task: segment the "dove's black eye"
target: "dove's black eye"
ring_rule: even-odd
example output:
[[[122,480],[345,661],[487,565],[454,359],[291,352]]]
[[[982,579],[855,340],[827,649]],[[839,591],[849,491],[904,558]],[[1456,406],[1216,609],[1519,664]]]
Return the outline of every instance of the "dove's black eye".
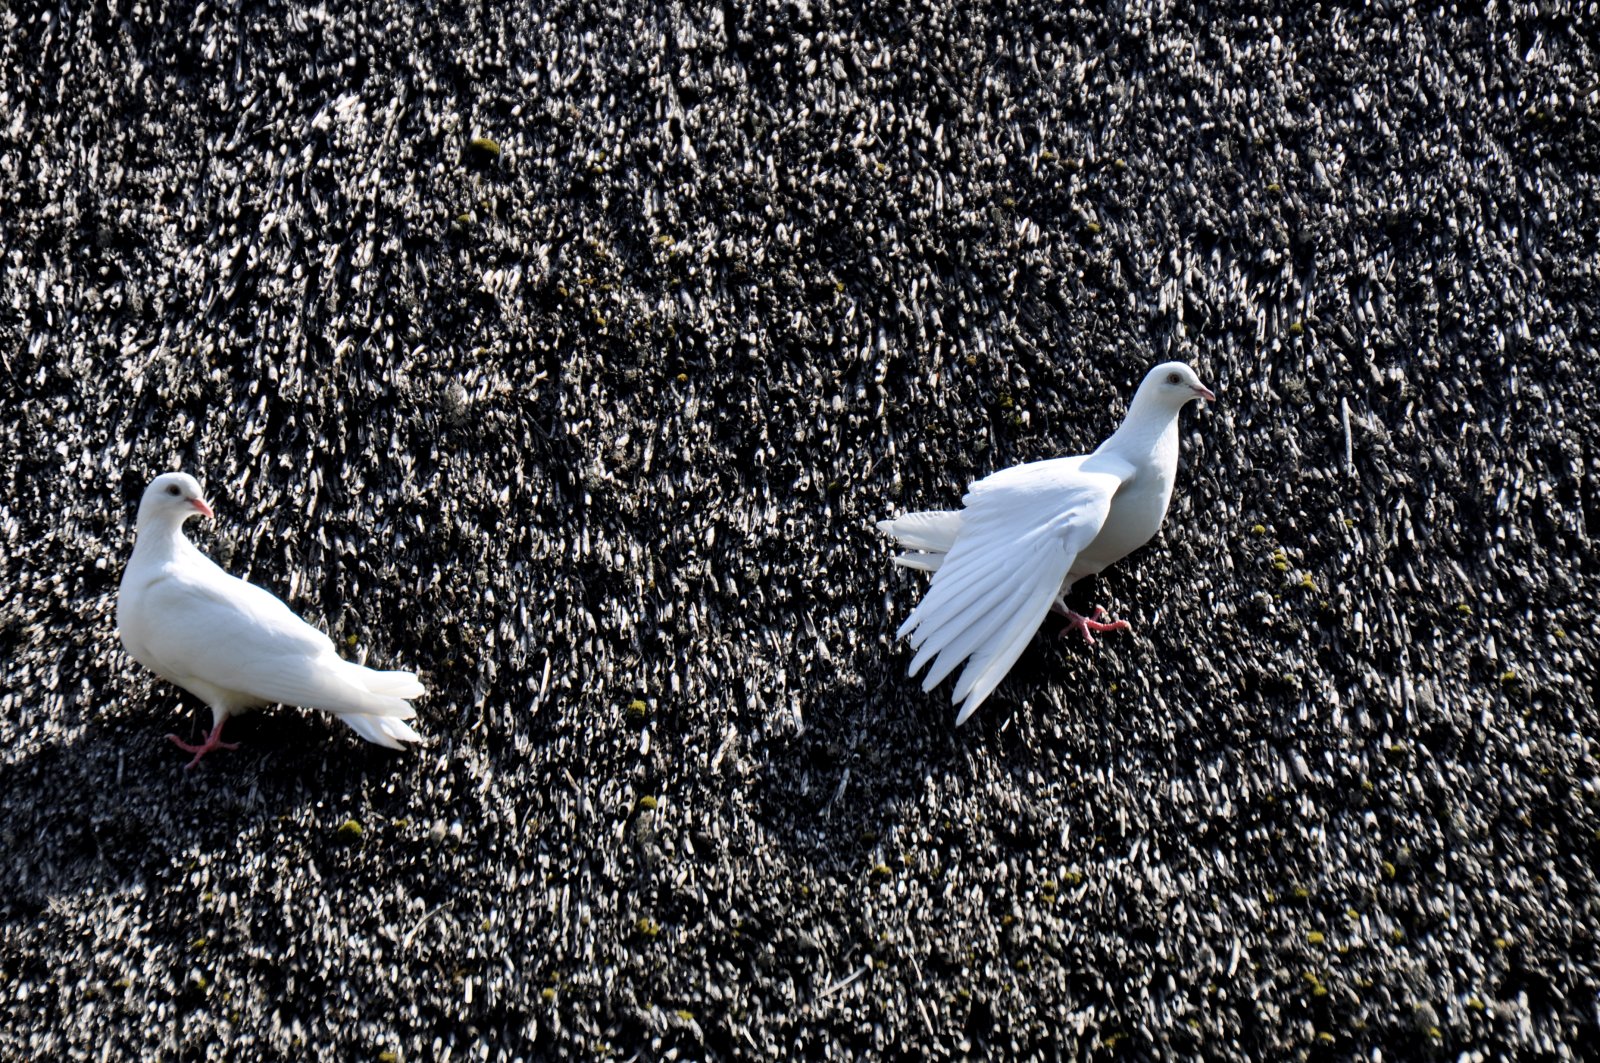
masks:
[[[1178,373],[1174,372],[1167,375],[1167,384],[1176,385],[1181,381]]]
[[[172,496],[178,496],[180,493],[180,488],[176,485],[169,485],[166,489],[166,493]]]

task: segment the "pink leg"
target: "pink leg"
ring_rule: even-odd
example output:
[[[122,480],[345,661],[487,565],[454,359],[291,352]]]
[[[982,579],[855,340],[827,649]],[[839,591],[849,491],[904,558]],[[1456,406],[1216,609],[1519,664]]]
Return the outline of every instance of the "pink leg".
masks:
[[[1102,622],[1101,617],[1105,615],[1102,607],[1096,607],[1091,617],[1085,617],[1071,610],[1066,610],[1067,626],[1060,632],[1063,636],[1070,632],[1076,631],[1087,642],[1091,644],[1095,642],[1092,632],[1105,632],[1131,629],[1131,625],[1126,620],[1118,620],[1110,623]]]
[[[204,755],[218,748],[233,750],[238,748],[238,743],[223,742],[220,736],[224,721],[216,724],[204,742],[198,745],[186,743],[175,734],[168,734],[166,737],[181,749],[195,755],[185,770],[190,770],[198,764]]]

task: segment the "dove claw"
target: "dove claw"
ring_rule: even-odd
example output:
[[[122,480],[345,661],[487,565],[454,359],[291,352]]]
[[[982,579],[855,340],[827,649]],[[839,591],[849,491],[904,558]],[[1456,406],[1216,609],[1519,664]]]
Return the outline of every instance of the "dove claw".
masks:
[[[1071,610],[1066,610],[1067,624],[1060,633],[1064,636],[1070,632],[1077,632],[1087,642],[1091,644],[1096,643],[1092,632],[1102,632],[1128,630],[1132,627],[1126,620],[1118,620],[1107,623],[1100,619],[1105,615],[1102,607],[1096,607],[1092,615],[1087,618]]]
[[[186,742],[175,734],[167,734],[166,738],[186,752],[193,753],[194,757],[184,769],[192,770],[206,754],[216,749],[234,750],[238,748],[238,743],[222,741],[220,737],[223,724],[217,723],[204,742],[198,745]]]

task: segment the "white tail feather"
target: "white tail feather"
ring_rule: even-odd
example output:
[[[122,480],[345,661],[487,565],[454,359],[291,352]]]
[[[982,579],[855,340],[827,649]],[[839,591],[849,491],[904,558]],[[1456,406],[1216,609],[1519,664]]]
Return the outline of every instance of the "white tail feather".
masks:
[[[369,742],[394,749],[403,749],[406,742],[422,743],[425,739],[404,721],[395,717],[358,714],[341,714],[337,717]]]
[[[961,511],[922,511],[905,514],[898,518],[878,522],[878,528],[909,549],[943,554],[949,551],[958,537],[962,522]]]
[[[360,677],[355,680],[374,694],[407,699],[418,697],[427,693],[416,674],[408,671],[380,671],[357,665],[351,665],[360,670]]]

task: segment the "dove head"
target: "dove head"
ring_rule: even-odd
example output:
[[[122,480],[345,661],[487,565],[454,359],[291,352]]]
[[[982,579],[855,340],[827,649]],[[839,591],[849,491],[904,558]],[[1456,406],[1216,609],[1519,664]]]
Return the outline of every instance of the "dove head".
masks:
[[[1163,407],[1175,410],[1196,399],[1215,401],[1216,395],[1201,383],[1200,379],[1191,367],[1180,361],[1172,361],[1157,365],[1148,372],[1136,393],[1135,401],[1148,397]]]
[[[199,483],[190,475],[180,472],[169,472],[156,477],[147,488],[141,500],[135,526],[140,529],[156,524],[168,524],[175,528],[191,517],[201,515],[210,518],[214,517],[213,511],[205,499]]]
[[[1123,423],[1101,448],[1140,454],[1151,445],[1170,436],[1169,444],[1175,447],[1178,416],[1183,406],[1196,399],[1215,401],[1215,395],[1203,385],[1191,367],[1179,360],[1160,364],[1149,370],[1133,397]]]

